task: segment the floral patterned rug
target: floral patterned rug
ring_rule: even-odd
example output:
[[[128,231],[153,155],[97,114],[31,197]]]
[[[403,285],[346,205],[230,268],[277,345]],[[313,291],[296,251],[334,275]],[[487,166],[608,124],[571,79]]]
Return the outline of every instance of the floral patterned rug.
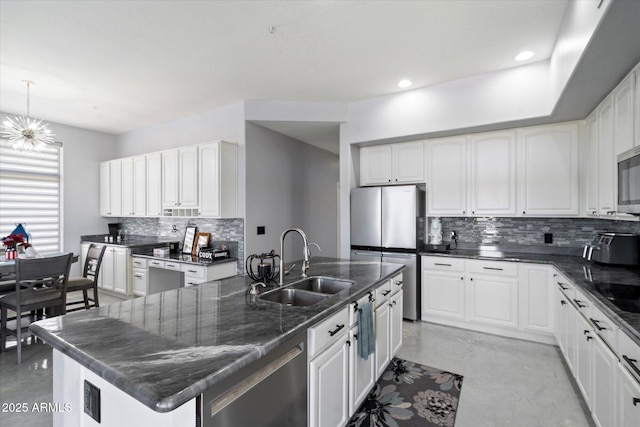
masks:
[[[368,396],[349,422],[348,427],[422,427],[441,426],[450,427],[454,426],[463,379],[461,375],[421,365],[395,357],[388,366],[382,376]]]

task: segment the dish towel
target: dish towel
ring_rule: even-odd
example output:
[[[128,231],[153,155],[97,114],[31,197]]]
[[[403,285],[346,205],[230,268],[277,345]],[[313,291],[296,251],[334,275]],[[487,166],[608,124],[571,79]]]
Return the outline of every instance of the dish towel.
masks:
[[[373,302],[367,302],[358,310],[358,325],[359,329],[358,334],[358,356],[367,361],[369,355],[373,354],[375,351],[375,331],[373,317]]]

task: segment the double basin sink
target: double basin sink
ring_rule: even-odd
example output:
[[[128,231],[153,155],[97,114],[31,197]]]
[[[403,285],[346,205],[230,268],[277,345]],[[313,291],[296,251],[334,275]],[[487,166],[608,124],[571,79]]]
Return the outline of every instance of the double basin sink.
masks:
[[[273,302],[289,306],[308,306],[318,303],[331,296],[351,287],[355,282],[348,280],[328,277],[314,276],[302,279],[280,288],[265,293],[259,296],[261,300]]]

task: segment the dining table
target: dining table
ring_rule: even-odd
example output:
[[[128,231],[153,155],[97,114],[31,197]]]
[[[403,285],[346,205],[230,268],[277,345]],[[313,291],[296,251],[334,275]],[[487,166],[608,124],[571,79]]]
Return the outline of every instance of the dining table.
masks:
[[[6,260],[2,255],[0,258],[0,281],[14,279],[15,277],[15,260]],[[49,254],[39,255],[38,258],[51,257],[61,255],[64,253],[53,253]],[[79,261],[79,256],[74,254],[72,258],[72,263]]]

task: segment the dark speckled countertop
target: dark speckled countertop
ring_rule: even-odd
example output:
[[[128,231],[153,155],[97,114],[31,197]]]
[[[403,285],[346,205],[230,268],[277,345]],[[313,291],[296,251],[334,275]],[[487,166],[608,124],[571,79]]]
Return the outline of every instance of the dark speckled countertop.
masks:
[[[275,303],[253,299],[245,293],[251,281],[247,276],[238,276],[134,299],[85,311],[79,311],[33,323],[29,328],[47,343],[154,410],[167,413],[197,396],[213,385],[260,358],[289,339],[325,318],[364,294],[373,287],[404,269],[403,265],[388,263],[351,261],[314,257],[308,274],[349,279],[357,282],[352,287],[311,306],[303,307],[288,307]],[[299,267],[286,282],[298,281]]]
[[[531,253],[509,250],[454,249],[446,253],[420,252],[420,255],[459,257],[464,258],[544,264],[551,264],[558,268],[567,278],[571,279],[604,314],[608,316],[640,346],[640,313],[634,313],[623,311],[596,290],[596,283],[635,285],[640,286],[640,268],[618,267],[608,266],[585,260],[580,257],[562,254],[536,253]]]

